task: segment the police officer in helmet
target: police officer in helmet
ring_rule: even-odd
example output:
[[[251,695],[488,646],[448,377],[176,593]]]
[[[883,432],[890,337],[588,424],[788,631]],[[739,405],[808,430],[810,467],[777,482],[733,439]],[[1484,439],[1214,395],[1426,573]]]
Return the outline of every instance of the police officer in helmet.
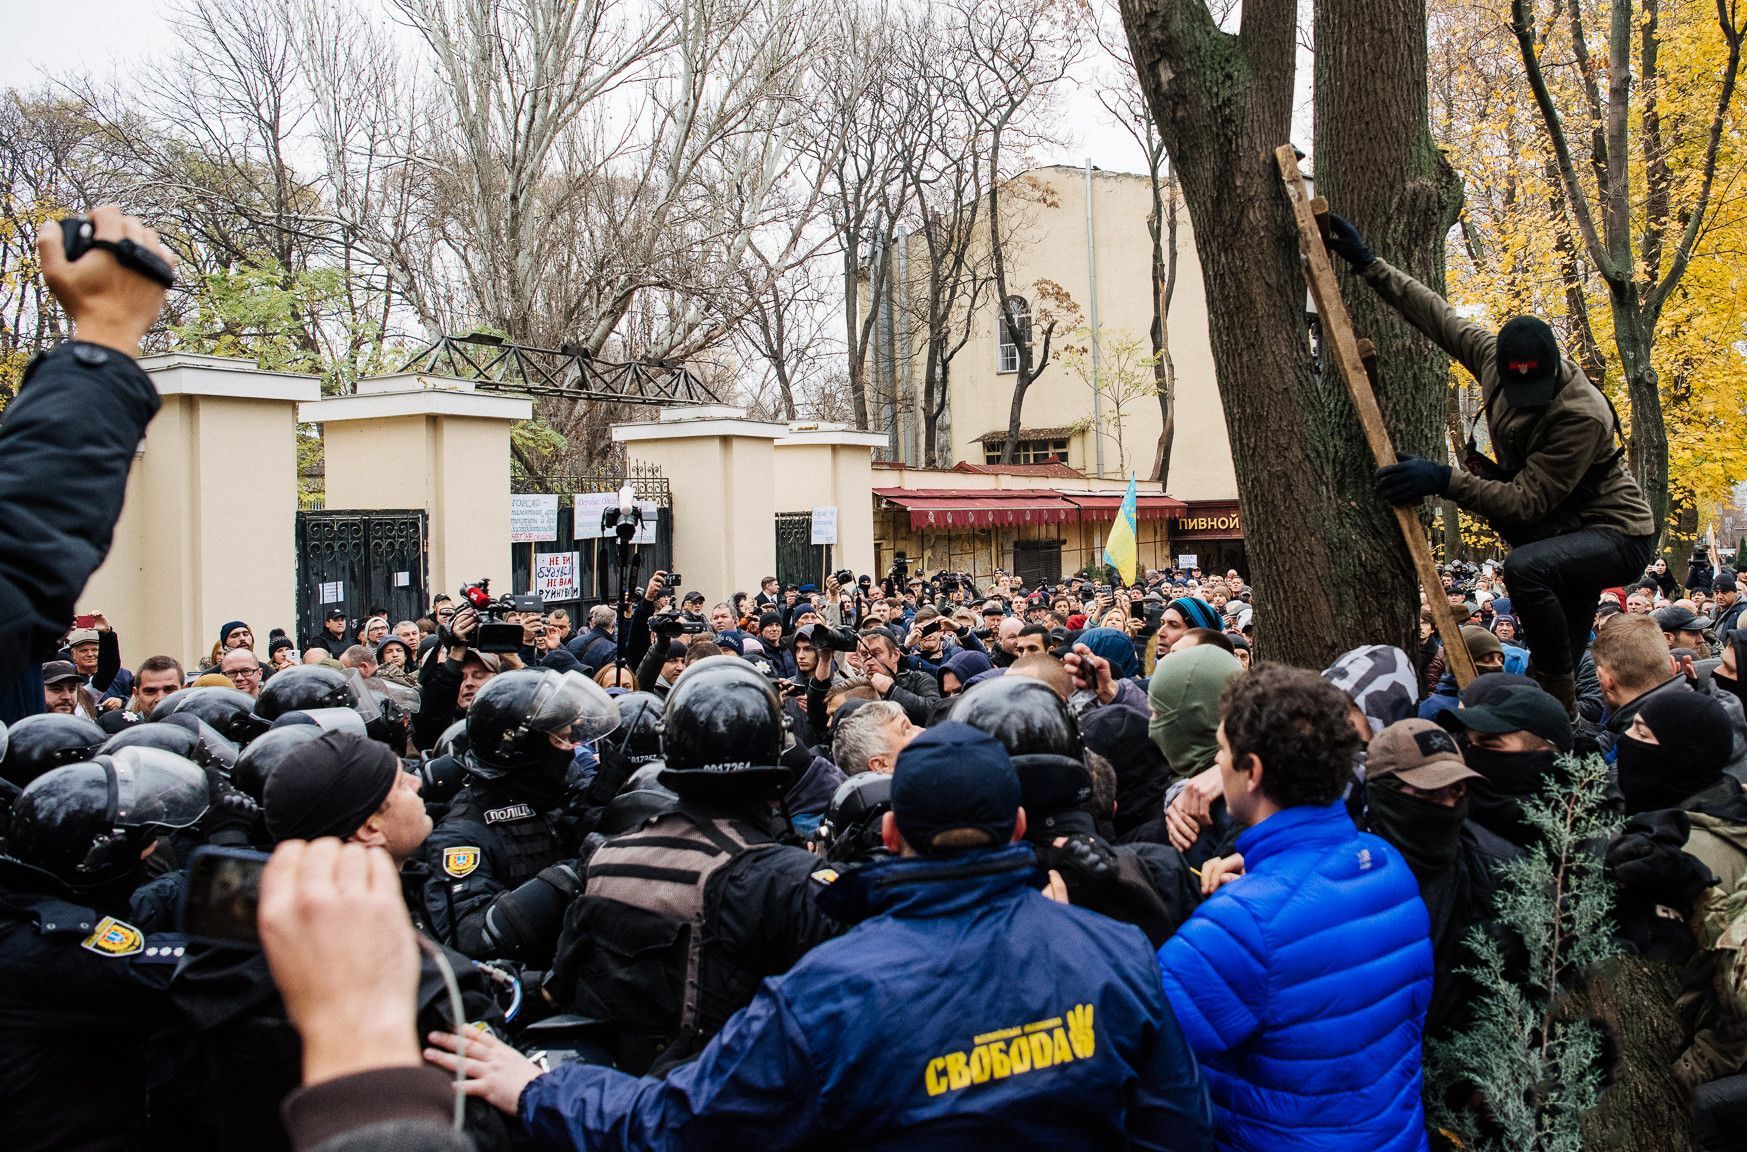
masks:
[[[180,936],[147,931],[134,924],[129,903],[160,835],[193,827],[208,809],[207,779],[198,766],[162,749],[134,746],[50,770],[30,782],[14,802],[10,835],[0,865],[0,1017],[6,1021],[6,1044],[0,1044],[0,1104],[9,1152],[57,1149],[129,1149],[144,1146],[147,1117],[147,1039],[176,1019],[165,990],[185,947]]]
[[[1199,900],[1181,854],[1167,846],[1152,844],[1113,845],[1099,833],[1093,810],[1093,783],[1077,724],[1061,697],[1041,681],[1009,675],[978,683],[961,695],[949,717],[995,737],[1007,748],[1020,782],[1023,805],[1028,817],[1025,835],[1043,866],[1061,873],[1073,903],[1142,928],[1155,948],[1171,935]]]
[[[577,855],[579,837],[574,816],[565,806],[576,745],[596,740],[617,726],[620,715],[604,689],[577,673],[540,669],[522,669],[497,674],[480,689],[467,713],[466,785],[455,795],[445,816],[425,843],[431,876],[424,896],[434,935],[476,960],[506,955],[506,948],[487,934],[487,913],[498,897]]]
[[[704,659],[686,669],[669,695],[661,723],[663,766],[656,779],[679,796],[676,804],[594,851],[584,870],[584,894],[571,906],[545,993],[554,1004],[611,1022],[620,1037],[619,1067],[638,1072],[672,1066],[695,1055],[735,1012],[749,1003],[761,979],[784,972],[807,950],[839,931],[814,905],[811,876],[820,866],[817,856],[778,841],[788,832],[777,802],[792,773],[779,763],[786,734],[779,699],[767,679],[739,657],[723,656]]]

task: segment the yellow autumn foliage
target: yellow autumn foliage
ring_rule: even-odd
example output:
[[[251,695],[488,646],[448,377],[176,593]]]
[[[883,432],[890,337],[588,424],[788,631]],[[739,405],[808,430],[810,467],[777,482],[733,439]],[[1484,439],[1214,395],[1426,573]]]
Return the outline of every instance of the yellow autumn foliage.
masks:
[[[1435,137],[1465,181],[1466,206],[1461,227],[1450,233],[1447,288],[1451,301],[1490,325],[1522,312],[1539,313],[1558,329],[1566,347],[1601,383],[1630,433],[1630,421],[1607,286],[1596,272],[1577,231],[1511,27],[1510,0],[1432,0],[1429,9],[1431,123]],[[1738,93],[1727,112],[1709,208],[1685,269],[1657,321],[1652,354],[1669,442],[1670,535],[1691,539],[1728,501],[1731,486],[1747,478],[1747,278],[1747,145]],[[1637,277],[1646,290],[1667,275],[1683,229],[1697,200],[1708,133],[1718,102],[1729,49],[1714,4],[1688,3],[1634,7],[1633,90],[1629,127],[1631,228]],[[1584,194],[1594,212],[1600,210],[1596,153],[1603,146],[1608,86],[1608,3],[1573,6],[1536,6],[1537,38],[1549,90],[1560,113]],[[1478,390],[1465,372],[1453,369],[1464,433],[1479,405]],[[1666,169],[1665,194],[1653,195],[1651,173],[1659,160]],[[1645,239],[1661,234],[1660,250]]]

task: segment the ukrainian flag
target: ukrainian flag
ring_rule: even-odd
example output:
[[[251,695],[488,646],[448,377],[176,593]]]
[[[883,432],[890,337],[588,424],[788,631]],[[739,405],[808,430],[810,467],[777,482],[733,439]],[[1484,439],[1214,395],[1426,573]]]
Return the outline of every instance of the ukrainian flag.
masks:
[[[1103,553],[1103,563],[1116,569],[1125,584],[1133,585],[1137,572],[1137,486],[1135,474],[1131,473],[1130,483],[1107,538]]]

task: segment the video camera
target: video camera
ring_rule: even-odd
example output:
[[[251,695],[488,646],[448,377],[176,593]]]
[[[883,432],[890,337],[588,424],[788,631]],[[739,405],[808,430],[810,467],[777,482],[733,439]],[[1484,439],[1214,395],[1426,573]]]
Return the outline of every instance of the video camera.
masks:
[[[804,634],[815,649],[823,651],[838,651],[850,653],[858,650],[860,638],[855,629],[847,627],[835,627],[821,623],[806,626],[796,634]]]
[[[508,653],[520,651],[523,641],[523,630],[520,624],[503,621],[500,616],[520,610],[514,600],[508,596],[493,598],[489,592],[489,579],[482,579],[476,583],[463,585],[460,590],[461,598],[476,611],[479,621],[470,646],[483,653]]]
[[[677,611],[668,611],[652,615],[649,619],[649,628],[656,635],[669,640],[681,635],[692,635],[706,632],[707,625],[703,621],[691,618]]]

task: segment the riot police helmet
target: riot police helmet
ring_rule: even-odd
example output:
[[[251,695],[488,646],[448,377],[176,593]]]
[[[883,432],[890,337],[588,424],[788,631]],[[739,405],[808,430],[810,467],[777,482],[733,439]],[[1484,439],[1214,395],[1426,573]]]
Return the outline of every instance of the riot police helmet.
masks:
[[[1083,752],[1077,723],[1064,700],[1043,682],[1028,677],[1002,676],[974,684],[961,695],[950,711],[950,718],[979,729],[1002,743],[1010,755],[1050,754],[1079,759]]]
[[[143,849],[160,833],[192,827],[206,812],[210,802],[206,776],[197,764],[162,749],[135,745],[52,770],[32,781],[14,802],[6,851],[21,864],[46,872],[74,891],[96,888],[137,874]]]
[[[261,801],[266,781],[273,771],[301,748],[319,738],[327,729],[316,724],[294,722],[281,724],[277,723],[273,729],[250,743],[242,752],[231,772],[231,785],[257,802]],[[290,715],[302,716],[307,714],[295,713]]]
[[[123,747],[138,746],[159,748],[184,757],[204,768],[210,768],[226,773],[232,770],[240,753],[236,745],[199,717],[190,713],[178,713],[162,721],[152,721],[131,726],[110,737],[99,751],[106,754]]]
[[[625,692],[614,699],[620,722],[607,739],[602,741],[599,750],[604,755],[610,750],[624,758],[634,769],[661,760],[661,719],[663,711],[663,701],[650,692]]]
[[[360,702],[357,691],[348,676],[331,668],[318,665],[300,665],[278,671],[268,680],[254,704],[256,715],[270,723],[287,712],[331,708],[357,708]]]
[[[202,719],[222,735],[240,747],[268,729],[270,720],[257,715],[257,699],[232,688],[211,686],[185,688],[170,694],[155,706],[149,717],[154,722],[166,721],[171,716],[186,713]]]
[[[700,660],[684,671],[668,697],[661,723],[661,743],[664,766],[659,781],[683,796],[749,797],[772,793],[789,783],[793,773],[779,763],[787,733],[780,701],[769,681],[739,657],[717,656]]]
[[[1068,810],[1086,807],[1092,796],[1092,778],[1084,759],[1078,725],[1064,700],[1043,682],[1025,677],[1002,676],[970,686],[952,707],[949,719],[967,724],[995,738],[1006,747],[1020,781],[1022,804],[1036,828],[1043,829],[1043,818]]]
[[[863,772],[851,777],[838,787],[815,834],[819,849],[828,860],[838,863],[852,863],[868,860],[883,854],[882,818],[891,808],[891,776],[885,773]]]
[[[327,707],[292,710],[283,713],[273,721],[271,729],[275,730],[290,726],[312,726],[325,731],[340,731],[351,732],[361,736],[368,736],[367,724],[361,715],[354,709],[346,707]]]
[[[88,759],[109,737],[93,720],[78,715],[57,713],[42,713],[21,718],[11,726],[4,757],[0,759],[0,775],[16,786],[22,787],[52,769]]]
[[[478,692],[468,710],[466,733],[469,746],[469,770],[483,779],[500,779],[526,769],[553,766],[559,760],[568,765],[573,745],[594,741],[612,731],[619,724],[619,713],[604,688],[579,673],[539,668],[511,670],[492,677]]]

